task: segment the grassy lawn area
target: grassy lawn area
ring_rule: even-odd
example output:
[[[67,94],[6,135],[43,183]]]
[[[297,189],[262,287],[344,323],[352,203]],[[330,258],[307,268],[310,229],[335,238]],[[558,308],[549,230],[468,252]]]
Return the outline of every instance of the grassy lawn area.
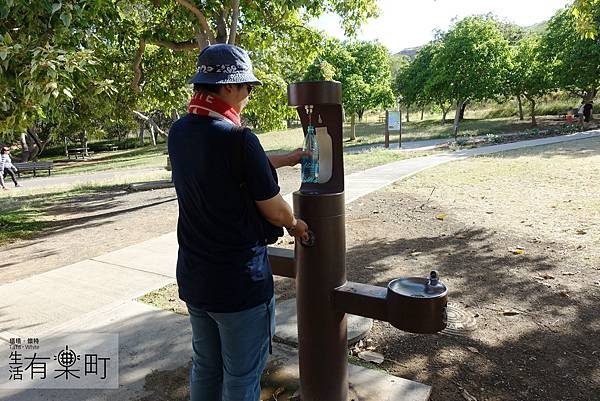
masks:
[[[127,187],[133,183],[150,181],[168,178],[168,173],[159,172],[130,177],[125,176],[119,179],[111,179],[93,183],[35,188],[22,188],[18,190],[0,191],[0,246],[7,244],[16,240],[28,238],[48,227],[52,217],[47,213],[56,205],[62,203],[68,203],[70,199],[92,194],[120,187]]]
[[[398,161],[403,160],[431,155],[439,152],[436,151],[418,152],[406,152],[395,150],[375,149],[369,151],[357,153],[345,154],[344,157],[344,166],[345,174],[347,174],[363,170],[373,167]]]
[[[96,172],[119,169],[144,168],[160,168],[166,166],[166,144],[162,143],[156,147],[150,146],[139,148],[109,152],[100,152],[85,160],[65,161],[64,156],[45,158],[41,160],[55,161],[55,168],[53,174],[59,175],[92,173]],[[521,121],[514,117],[502,117],[504,118],[483,119],[471,118],[462,122],[459,135],[463,137],[525,131],[530,128],[529,120]],[[428,115],[424,121],[414,120],[407,122],[403,122],[403,141],[410,141],[452,137],[452,123],[440,124],[438,115]],[[283,152],[292,150],[302,146],[303,136],[301,127],[291,129],[258,134],[261,143],[267,152]],[[356,130],[357,140],[344,139],[345,148],[383,143],[385,124],[380,122],[377,115],[366,115],[362,122],[357,123]],[[539,117],[539,123],[540,127],[559,124],[555,117]],[[350,133],[350,123],[345,123],[344,128],[344,138],[348,138]],[[398,139],[397,134],[390,134],[390,142],[395,143]],[[393,161],[393,157],[388,154],[388,160]],[[382,162],[368,165],[369,167]]]
[[[461,123],[459,136],[464,137],[492,134],[519,132],[525,131],[531,128],[529,120],[520,121],[517,117],[504,117],[488,119],[467,118]],[[402,141],[410,141],[443,138],[452,138],[452,122],[448,121],[442,125],[439,116],[434,115],[422,121],[418,120],[403,123],[402,127],[403,131]],[[350,134],[350,123],[344,124],[344,146],[348,148],[371,144],[384,144],[385,123],[379,122],[377,116],[368,116],[356,125],[356,141],[349,141]],[[293,129],[264,133],[258,135],[262,145],[266,150],[277,151],[288,151],[302,146],[303,136],[301,128],[291,128]],[[554,116],[538,117],[539,128],[560,123]],[[398,134],[390,134],[390,142],[397,142]]]
[[[148,146],[141,148],[131,149],[109,152],[96,153],[91,158],[84,160],[75,160],[64,162],[65,156],[41,159],[47,161],[55,161],[55,167],[52,174],[60,175],[71,174],[81,174],[118,169],[139,168],[158,168],[166,166],[166,145],[163,143],[156,146]]]
[[[479,224],[522,232],[533,237],[544,235],[558,241],[573,238],[598,249],[600,244],[600,158],[600,138],[588,139],[531,148],[473,158],[440,166],[435,169],[425,171],[393,186],[389,190],[426,198],[434,191],[431,200],[447,207],[449,216],[466,221],[476,220]],[[483,207],[486,213],[480,213]]]
[[[43,229],[46,225],[40,218],[42,214],[39,209],[38,205],[31,203],[23,204],[17,200],[11,199],[2,200],[2,205],[0,208],[0,246],[10,242],[16,239],[26,238]]]

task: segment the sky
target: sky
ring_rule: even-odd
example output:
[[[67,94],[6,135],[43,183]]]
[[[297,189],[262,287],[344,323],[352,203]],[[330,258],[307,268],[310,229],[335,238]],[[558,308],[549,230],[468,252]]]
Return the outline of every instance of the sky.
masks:
[[[397,0],[378,0],[381,15],[376,19],[372,19],[364,25],[357,35],[357,39],[370,41],[377,39],[394,54],[403,49],[422,45],[433,39],[433,33],[435,29],[447,30],[451,25],[453,19],[475,14],[485,14],[491,12],[503,20],[523,26],[529,26],[547,20],[566,5],[572,2],[568,0],[419,0],[415,1]],[[324,15],[311,25],[323,30],[331,36],[344,39],[339,18],[335,15]]]

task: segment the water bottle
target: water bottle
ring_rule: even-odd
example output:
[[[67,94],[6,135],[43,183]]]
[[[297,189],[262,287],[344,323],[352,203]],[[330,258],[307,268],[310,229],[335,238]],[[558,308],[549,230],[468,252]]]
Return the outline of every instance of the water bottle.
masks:
[[[304,183],[319,183],[319,152],[317,139],[315,134],[315,130],[314,126],[310,125],[307,128],[307,133],[304,139],[303,150],[311,152],[311,156],[303,156],[301,161],[302,181]]]

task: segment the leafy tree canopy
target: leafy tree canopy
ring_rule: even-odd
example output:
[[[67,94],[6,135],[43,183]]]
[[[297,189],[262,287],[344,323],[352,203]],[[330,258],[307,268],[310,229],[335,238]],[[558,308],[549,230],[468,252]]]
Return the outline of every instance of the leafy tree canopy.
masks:
[[[596,40],[581,36],[577,30],[576,21],[573,15],[567,8],[558,12],[550,21],[542,40],[544,61],[550,66],[551,77],[556,88],[564,89],[576,94],[586,100],[594,97],[600,87],[600,46]]]
[[[0,129],[6,136],[30,128],[35,121],[55,119],[55,132],[62,123],[65,130],[79,129],[96,122],[132,124],[132,111],[183,109],[191,90],[187,82],[195,69],[195,60],[200,49],[211,43],[234,43],[248,49],[256,66],[256,73],[266,83],[254,95],[247,109],[248,116],[262,129],[278,127],[288,112],[285,100],[286,83],[300,78],[316,52],[322,34],[306,27],[307,21],[325,12],[334,12],[341,16],[346,34],[353,34],[361,23],[378,13],[375,0],[286,0],[277,2],[241,0],[222,1],[212,0],[97,0],[92,2],[81,0],[4,0],[0,6]]]
[[[596,39],[598,36],[598,30],[600,26],[600,0],[575,0],[571,9],[572,14],[575,17],[576,27],[581,36],[585,39]]]

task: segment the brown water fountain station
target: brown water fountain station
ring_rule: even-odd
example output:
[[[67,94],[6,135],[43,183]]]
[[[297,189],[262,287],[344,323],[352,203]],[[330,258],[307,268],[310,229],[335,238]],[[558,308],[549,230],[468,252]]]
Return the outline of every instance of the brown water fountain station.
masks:
[[[345,219],[341,83],[333,81],[291,83],[288,88],[288,104],[297,109],[305,134],[309,124],[314,125],[319,147],[319,183],[302,183],[300,189],[293,194],[294,214],[308,223],[312,235],[309,241],[296,241],[294,252],[270,247],[269,256],[274,274],[296,279],[297,313],[300,383],[300,397],[302,401],[348,401],[348,354],[346,313],[388,322],[398,329],[413,333],[436,333],[446,328],[447,288],[439,281],[437,273],[433,270],[428,278],[412,277],[399,278],[390,282],[386,288],[347,281],[345,263]]]

